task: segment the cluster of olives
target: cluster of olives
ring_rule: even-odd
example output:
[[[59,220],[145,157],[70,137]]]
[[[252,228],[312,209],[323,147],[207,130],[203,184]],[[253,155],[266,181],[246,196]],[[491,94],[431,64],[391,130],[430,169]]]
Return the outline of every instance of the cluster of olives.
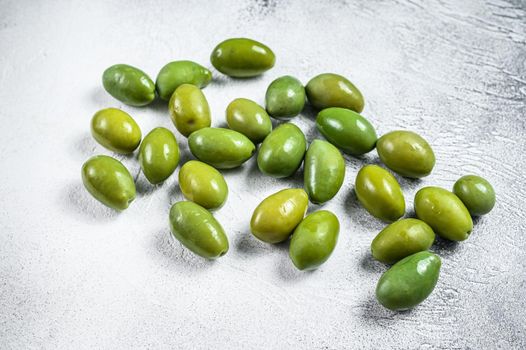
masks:
[[[327,202],[337,194],[343,184],[345,173],[345,162],[341,152],[354,156],[360,156],[376,148],[381,161],[387,168],[403,177],[420,178],[430,174],[435,164],[434,152],[426,140],[412,131],[392,131],[378,138],[374,126],[360,114],[364,106],[364,99],[360,91],[345,77],[330,73],[321,74],[311,79],[305,87],[293,76],[278,77],[266,88],[265,109],[252,100],[238,98],[227,106],[226,119],[229,128],[211,128],[210,108],[202,90],[212,79],[211,71],[192,61],[175,61],[163,66],[154,84],[147,74],[136,68],[121,64],[110,67],[103,74],[103,86],[112,96],[128,105],[143,106],[152,102],[157,96],[168,101],[170,116],[177,130],[188,139],[189,149],[196,159],[184,163],[179,172],[179,187],[187,201],[175,202],[170,211],[169,220],[172,233],[184,246],[197,255],[213,260],[228,252],[228,236],[210,211],[221,207],[227,199],[228,185],[219,169],[237,168],[252,157],[260,143],[256,163],[263,174],[277,178],[285,178],[295,174],[303,163],[304,189],[284,189],[264,199],[253,212],[250,224],[251,231],[259,240],[270,243],[284,242],[291,237],[289,255],[294,265],[301,270],[315,269],[330,258],[337,242],[340,226],[338,218],[328,210],[319,210],[305,216],[309,201],[318,204]],[[386,169],[377,165],[365,165],[357,174],[354,189],[358,200],[371,215],[390,224],[373,239],[371,246],[373,258],[393,266],[379,279],[376,292],[379,302],[389,309],[398,310],[410,308],[423,301],[434,290],[442,261],[438,256],[428,251],[435,239],[435,234],[449,240],[459,241],[467,239],[473,227],[472,215],[481,215],[490,211],[495,203],[495,192],[487,181],[477,176],[464,176],[457,181],[452,192],[436,187],[424,187],[417,192],[414,203],[417,218],[399,219],[406,213],[405,200],[397,179]],[[94,139],[109,150],[120,153],[133,153],[140,145],[138,158],[143,173],[150,183],[159,184],[166,180],[177,168],[180,156],[176,138],[170,130],[160,127],[153,129],[143,140],[140,128],[130,115],[119,109],[109,108],[97,112],[92,118],[91,129]],[[102,203],[117,210],[125,210],[135,198],[135,182],[126,167],[113,157],[99,155],[89,159],[82,167],[82,179],[87,190]],[[276,56],[267,46],[251,39],[229,39],[219,44],[212,52],[211,61],[216,70],[232,77],[247,78],[261,74],[274,66]],[[321,110],[316,118],[316,126],[326,140],[316,139],[308,145],[305,135],[296,125],[286,122],[273,129],[270,117],[287,122],[303,110],[306,99],[315,108]]]

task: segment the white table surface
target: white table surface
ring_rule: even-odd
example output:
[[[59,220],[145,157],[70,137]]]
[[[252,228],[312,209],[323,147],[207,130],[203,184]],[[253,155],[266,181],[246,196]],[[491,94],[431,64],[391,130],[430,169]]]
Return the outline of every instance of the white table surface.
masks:
[[[0,165],[0,347],[8,349],[161,348],[215,349],[472,348],[526,348],[526,227],[525,223],[526,173],[526,5],[522,0],[338,1],[186,1],[1,1],[0,6]],[[379,307],[374,296],[375,284],[386,266],[371,259],[369,242],[384,225],[359,207],[352,191],[355,174],[363,164],[378,161],[375,150],[363,159],[347,157],[347,172],[342,190],[323,208],[334,211],[342,222],[339,242],[331,259],[312,274],[296,271],[288,258],[288,244],[274,246],[258,242],[249,232],[250,213],[263,198],[281,188],[302,186],[302,172],[290,179],[277,180],[260,175],[253,158],[240,169],[223,172],[231,189],[227,204],[215,214],[229,235],[230,253],[214,263],[193,256],[170,236],[167,219],[171,203],[182,200],[175,174],[164,185],[153,188],[140,173],[137,181],[138,197],[128,210],[119,214],[100,205],[82,187],[79,170],[84,161],[95,154],[110,154],[89,136],[89,120],[97,110],[108,107],[122,108],[136,119],[145,134],[157,125],[173,128],[164,102],[143,108],[127,107],[107,94],[100,85],[103,69],[118,62],[141,67],[153,78],[166,62],[189,58],[210,67],[209,56],[213,46],[226,38],[240,36],[261,40],[277,53],[276,67],[259,78],[234,81],[213,70],[214,82],[204,90],[211,107],[214,126],[224,125],[224,111],[229,101],[241,96],[263,103],[265,89],[274,78],[289,73],[306,83],[313,75],[331,71],[347,76],[362,90],[367,103],[363,113],[376,127],[379,134],[406,127],[423,135],[433,146],[438,160],[432,174],[421,181],[401,180],[409,209],[415,192],[424,185],[451,187],[459,176],[469,173],[481,174],[494,185],[499,200],[493,212],[476,221],[473,234],[467,241],[456,244],[439,241],[433,248],[443,259],[442,273],[435,291],[425,302],[410,312],[394,313]],[[308,109],[294,120],[310,140],[319,136],[314,126],[315,111]],[[135,176],[140,172],[136,158],[118,156]],[[185,160],[191,158],[185,139],[176,133]]]

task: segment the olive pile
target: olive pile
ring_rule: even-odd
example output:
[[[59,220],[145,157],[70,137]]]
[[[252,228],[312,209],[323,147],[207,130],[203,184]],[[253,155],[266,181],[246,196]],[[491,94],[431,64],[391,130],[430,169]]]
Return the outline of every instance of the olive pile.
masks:
[[[320,204],[331,200],[339,191],[344,181],[345,163],[341,151],[353,156],[360,156],[376,148],[381,162],[390,170],[403,177],[420,178],[430,174],[435,164],[435,155],[429,143],[416,133],[403,130],[390,132],[378,138],[374,126],[360,114],[364,107],[364,100],[360,91],[345,77],[330,73],[321,74],[311,79],[305,87],[299,80],[291,76],[278,77],[267,88],[264,108],[251,100],[239,98],[231,102],[226,109],[226,120],[229,128],[212,128],[209,104],[202,91],[212,80],[212,73],[206,68],[192,61],[177,61],[166,64],[160,71],[155,83],[142,70],[123,64],[114,65],[103,73],[102,82],[107,92],[120,101],[131,106],[145,106],[158,97],[167,101],[171,118],[177,130],[188,139],[189,149],[196,159],[184,163],[179,172],[179,187],[187,201],[175,203],[170,210],[169,220],[172,233],[184,246],[197,255],[213,260],[227,253],[229,247],[227,235],[209,210],[220,208],[227,200],[228,186],[219,169],[238,168],[255,154],[258,145],[257,165],[263,174],[277,178],[284,178],[295,174],[303,163],[304,189],[284,189],[264,199],[253,212],[250,224],[251,233],[262,242],[275,243],[286,241],[291,237],[289,255],[294,265],[301,270],[315,269],[330,257],[337,242],[340,226],[338,218],[330,211],[320,210],[305,216],[309,202]],[[462,177],[454,185],[453,192],[437,187],[424,187],[417,192],[414,203],[416,218],[399,219],[406,213],[405,199],[397,179],[386,169],[377,165],[366,165],[357,173],[354,190],[359,201],[371,215],[389,224],[372,240],[371,249],[374,258],[387,264],[394,264],[379,280],[376,291],[377,300],[387,308],[394,310],[408,309],[422,302],[433,291],[438,279],[441,263],[439,256],[428,251],[435,239],[435,234],[449,240],[460,241],[467,239],[473,228],[472,216],[489,213],[495,203],[495,194],[491,185],[482,178],[472,175]],[[130,115],[119,109],[107,108],[96,113],[91,120],[91,132],[96,141],[111,151],[126,154],[132,153],[139,147],[139,160],[142,171],[151,184],[160,184],[173,174],[179,163],[179,147],[174,133],[163,127],[155,128],[143,138],[139,127]],[[90,159],[82,166],[82,179],[87,190],[101,203],[118,210],[125,210],[136,196],[134,180],[123,164],[112,157],[100,155]],[[219,44],[211,54],[212,65],[220,72],[232,77],[248,78],[261,74],[274,66],[276,57],[270,48],[252,39],[229,39]],[[316,118],[316,127],[326,140],[315,139],[309,146],[303,132],[293,124],[284,122],[273,130],[270,117],[286,121],[296,116],[303,110],[306,100],[320,111]]]

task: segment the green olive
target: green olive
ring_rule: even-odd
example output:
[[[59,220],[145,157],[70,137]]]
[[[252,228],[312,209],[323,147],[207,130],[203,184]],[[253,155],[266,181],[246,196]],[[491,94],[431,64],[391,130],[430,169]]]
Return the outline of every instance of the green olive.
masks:
[[[131,106],[144,106],[151,103],[155,98],[155,85],[149,76],[139,69],[125,64],[118,64],[110,67],[104,71],[102,78],[102,82],[105,89],[111,96],[124,103]]]
[[[393,175],[386,170],[376,165],[366,165],[357,173],[355,184],[355,190],[357,197],[360,202],[369,213],[377,218],[387,222],[393,222],[405,214],[405,202],[403,194],[399,184]]]
[[[175,91],[171,97],[169,103],[169,109],[172,121],[179,132],[183,135],[187,137],[193,132],[200,129],[208,127],[211,125],[211,117],[208,103],[203,93],[197,86],[189,84],[181,84]]]
[[[310,214],[305,217],[295,229],[290,244],[289,255],[294,265],[300,270],[314,270],[328,260],[336,245],[340,226],[337,218],[331,211],[322,210]]]
[[[455,241],[461,241],[468,238],[473,228],[473,222],[468,210],[459,198],[454,194],[442,188],[436,187],[424,187],[417,192],[415,197],[414,206],[417,217],[428,224],[434,231],[437,234],[443,238]]]
[[[319,204],[326,202],[331,199],[337,194],[343,183],[345,175],[345,162],[339,150],[334,146],[328,142],[320,140],[314,140],[309,147],[305,156],[304,171],[304,186],[311,202]]]
[[[239,78],[251,77],[259,75],[272,68],[275,63],[275,56],[271,49],[265,45],[252,39],[242,38],[232,38],[219,43],[212,52],[210,59],[212,64],[217,70],[226,75]]]
[[[206,68],[197,63],[191,61],[183,60],[181,61],[176,61],[166,64],[160,71],[156,80],[156,87],[158,95],[165,100],[169,100],[176,88],[183,84],[191,84],[196,86],[199,88],[203,88],[208,85],[212,78],[211,72]]]
[[[301,164],[306,150],[306,140],[305,136],[301,130],[293,124],[286,123],[279,126],[267,136],[260,147],[257,159],[258,166],[262,173],[273,177],[280,178],[291,176],[297,171]]]
[[[401,259],[420,251],[425,251],[430,248],[434,241],[435,235],[431,227],[421,220],[410,218],[395,221],[383,229],[374,239],[371,244],[371,250],[373,257],[377,260],[385,263],[392,264]]]
[[[476,216],[487,214],[493,209],[496,200],[495,191],[489,182],[483,178],[475,175],[467,175],[462,177],[454,184],[453,191],[465,205],[471,215]]]
[[[320,112],[316,119],[316,124],[319,131],[329,142],[343,150],[346,153],[357,156],[367,153],[372,150],[375,146],[377,139],[376,131],[369,121],[359,114],[348,109],[335,107],[325,109]]]
[[[97,142],[106,148],[117,153],[128,154],[133,152],[139,145],[141,141],[141,131],[138,125],[130,115],[120,109],[112,108],[99,110],[92,118],[91,123],[91,134]]]
[[[228,239],[222,227],[209,211],[194,202],[183,201],[176,203],[171,207],[169,217],[171,230],[174,237],[182,243],[187,248],[194,253],[202,257],[209,259],[216,259],[226,254],[229,248]]]
[[[221,128],[203,128],[191,134],[188,140],[190,150],[193,155],[200,160],[219,169],[228,169],[238,167],[248,160],[255,153],[255,145],[245,136],[237,131]]]
[[[83,164],[81,173],[84,186],[93,197],[105,205],[113,209],[122,210],[126,209],[135,198],[136,194],[135,182],[129,172],[123,164],[117,160],[109,156],[99,155],[91,158]]]
[[[237,98],[229,104],[226,110],[226,118],[228,126],[233,130],[240,132],[246,136],[255,144],[261,143],[272,130],[272,124],[270,118],[265,110],[255,102],[251,100],[243,98]]]
[[[343,76],[331,73],[325,73],[316,76],[309,81],[305,89],[308,100],[311,105],[318,109],[323,109],[331,107],[340,107],[352,110],[359,113],[364,109],[364,100],[362,95],[356,86]]]
[[[155,184],[161,183],[167,179],[175,170],[178,164],[180,156],[179,149],[176,138],[170,130],[162,127],[159,127],[152,130],[144,139],[140,147],[139,156],[139,160],[143,173],[150,183]]]
[[[431,294],[435,287],[439,277],[441,262],[440,257],[430,252],[422,251],[409,256],[399,261],[383,274],[379,280],[376,289],[376,296],[378,301],[386,308],[397,311],[410,309],[421,303]]]
[[[430,174],[435,164],[435,156],[432,149],[425,139],[413,132],[409,131],[393,131],[384,135],[378,139],[376,146],[378,154],[382,162],[390,169],[403,176],[413,178],[419,178],[424,177]]]
[[[254,211],[250,222],[251,231],[256,238],[268,243],[278,243],[287,239],[302,220],[308,207],[308,197],[306,193],[303,189],[285,189],[271,195],[263,200]]]
[[[216,209],[222,206],[226,201],[228,193],[228,186],[223,176],[219,171],[207,164],[199,161],[191,160],[183,165],[179,172],[179,186],[185,198],[198,204],[207,209]]]
[[[305,102],[305,88],[299,80],[291,76],[282,76],[271,83],[267,89],[265,99],[267,112],[273,117],[279,119],[289,119],[298,115],[303,109]]]

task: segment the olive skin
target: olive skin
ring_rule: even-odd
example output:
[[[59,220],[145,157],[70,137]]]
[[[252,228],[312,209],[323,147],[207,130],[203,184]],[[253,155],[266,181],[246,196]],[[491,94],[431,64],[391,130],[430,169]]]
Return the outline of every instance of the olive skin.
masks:
[[[211,126],[211,117],[209,105],[203,93],[197,86],[189,84],[181,84],[172,95],[169,102],[169,109],[172,121],[177,129],[183,136],[188,137],[192,132]]]
[[[198,204],[207,209],[216,209],[221,207],[226,201],[228,194],[228,186],[222,174],[218,170],[207,164],[199,161],[191,160],[183,165],[179,172],[179,186],[185,198]]]
[[[284,178],[292,175],[297,171],[301,164],[306,151],[307,144],[305,136],[301,130],[294,124],[286,123],[279,126],[270,133],[265,139],[260,147],[257,159],[257,163],[260,171],[266,175],[278,178]]]
[[[331,211],[321,210],[306,216],[295,229],[291,239],[289,250],[289,255],[294,265],[300,270],[314,270],[328,260],[336,245],[339,233],[340,226],[337,218]]]
[[[472,216],[477,216],[489,213],[493,208],[495,204],[496,198],[495,192],[491,184],[483,178],[475,175],[466,175],[457,180],[453,187],[453,191],[464,204]]]
[[[399,261],[383,274],[379,280],[376,289],[376,297],[380,304],[389,309],[395,311],[400,311],[410,309],[424,301],[432,292],[435,287],[438,280],[441,266],[441,260],[439,256],[427,251],[422,251],[409,256]]]
[[[145,73],[139,69],[125,64],[116,64],[106,69],[103,74],[102,79],[103,86],[108,93],[116,99],[130,106],[144,106],[150,104],[155,98],[155,85],[151,78]]]
[[[331,199],[337,194],[343,183],[345,175],[345,162],[339,150],[334,146],[328,142],[321,140],[314,140],[309,147],[305,155],[304,168],[304,186],[311,202],[318,204],[324,203]]]
[[[253,212],[250,225],[252,234],[262,241],[269,243],[278,243],[287,239],[302,220],[308,207],[308,197],[306,193],[303,189],[285,189],[271,195],[264,199]]]
[[[374,239],[371,244],[371,253],[376,260],[389,264],[393,264],[401,259],[420,251],[425,251],[429,249],[435,240],[435,235],[431,227],[421,220],[410,218],[395,221],[383,229]]]
[[[417,192],[415,196],[414,207],[417,217],[428,224],[434,231],[438,235],[443,238],[454,241],[462,241],[468,238],[473,228],[473,222],[468,210],[459,198],[454,194],[442,188],[436,187],[424,187]]]
[[[191,61],[183,60],[181,61],[174,61],[167,64],[160,70],[156,79],[156,89],[159,97],[165,100],[169,100],[176,88],[183,84],[191,84],[196,86],[199,88],[204,88],[209,84],[212,78],[211,72],[206,68],[197,63]]]
[[[415,178],[421,178],[430,174],[435,164],[435,156],[432,149],[425,139],[413,132],[409,131],[392,131],[380,137],[377,142],[376,147],[379,156],[382,162],[390,169],[404,177]]]
[[[229,169],[239,167],[253,155],[255,151],[255,145],[244,135],[236,131],[223,128],[204,128],[192,133],[188,139],[189,147],[192,154],[200,160],[218,169]]]
[[[233,130],[240,132],[246,136],[255,144],[261,143],[272,130],[272,124],[270,118],[265,110],[255,102],[251,100],[243,98],[237,98],[228,105],[226,111],[226,118],[228,126]]]
[[[274,80],[267,89],[265,97],[266,109],[269,115],[277,119],[282,119],[287,120],[298,115],[303,110],[306,96],[304,87],[300,81],[294,77],[290,76],[283,76]]]
[[[305,88],[307,97],[310,104],[317,109],[323,109],[331,107],[340,107],[352,110],[360,114],[364,107],[364,99],[360,91],[347,79],[341,75],[330,73],[325,73],[316,76],[309,81]]]
[[[263,44],[254,40],[246,38],[231,38],[219,43],[212,52],[210,58],[212,64],[217,70],[226,75],[238,78],[244,78],[257,76],[272,68],[275,63],[275,56],[273,52],[270,48]]]
[[[221,225],[208,210],[193,202],[185,201],[174,203],[170,210],[169,217],[171,231],[174,237],[181,242],[184,246],[197,255],[209,259],[216,259],[226,254],[229,248],[228,239]]]
[[[173,133],[169,130],[163,127],[159,127],[152,130],[144,139],[140,147],[139,154],[139,162],[143,173],[150,183],[154,184],[158,184],[164,181],[174,172],[178,165],[180,157],[179,147],[176,139]]]
[[[103,155],[99,155],[91,158],[84,163],[82,167],[81,173],[84,186],[93,197],[108,207],[118,210],[125,210],[136,197],[136,187],[133,179],[126,167],[119,161],[111,157]]]
[[[357,173],[355,184],[355,191],[359,201],[370,214],[379,219],[386,222],[391,222],[395,221],[405,214],[405,200],[400,185],[393,175],[386,170],[376,165],[366,165]]]
[[[334,107],[322,110],[317,116],[316,121],[316,125],[321,134],[331,143],[341,149],[346,153],[355,156],[362,155],[371,151],[375,146],[377,139],[376,131],[369,121],[359,114],[349,109]]]
[[[104,147],[112,151],[123,154],[131,154],[140,145],[142,135],[140,128],[133,118],[129,114],[119,109],[111,108],[99,110],[92,118],[91,123],[91,134],[96,141]]]

